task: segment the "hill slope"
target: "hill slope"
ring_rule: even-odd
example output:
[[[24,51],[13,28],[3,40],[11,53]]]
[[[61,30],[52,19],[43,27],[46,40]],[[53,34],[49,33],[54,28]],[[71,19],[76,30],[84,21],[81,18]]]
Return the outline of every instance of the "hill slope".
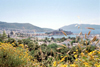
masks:
[[[28,23],[13,23],[1,22],[0,20],[0,28],[9,28],[20,29],[24,29],[22,28],[26,29],[33,30],[41,32],[48,31],[52,31],[54,29],[42,28],[38,27]]]
[[[79,24],[81,25],[77,24],[72,24],[70,25],[61,27],[60,29],[67,30],[71,29],[70,30],[74,29],[72,30],[77,29],[79,28],[75,27],[75,25],[81,26],[79,27],[82,29],[86,29],[86,27],[91,27],[96,29],[100,29],[100,25],[96,25],[84,24]]]

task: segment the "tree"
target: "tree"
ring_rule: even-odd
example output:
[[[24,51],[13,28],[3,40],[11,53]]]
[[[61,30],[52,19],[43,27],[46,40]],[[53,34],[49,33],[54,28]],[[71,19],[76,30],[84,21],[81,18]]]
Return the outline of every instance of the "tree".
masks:
[[[45,41],[46,40],[49,38],[45,37]]]
[[[54,37],[51,37],[51,40],[54,40]]]
[[[0,36],[0,42],[3,42],[1,33]]]
[[[65,39],[67,38],[63,37],[60,39],[67,40]]]
[[[24,45],[29,43],[31,40],[29,39],[23,39],[23,43]]]
[[[2,37],[1,33],[0,35],[0,39]]]
[[[3,40],[7,38],[7,36],[4,30],[3,33],[2,38]]]
[[[23,44],[23,40],[19,40],[17,41],[19,44]]]
[[[8,33],[8,38],[10,38],[10,35]]]
[[[71,37],[68,37],[69,40]]]
[[[8,41],[9,42],[11,43],[15,43],[17,41],[13,38],[9,38]]]

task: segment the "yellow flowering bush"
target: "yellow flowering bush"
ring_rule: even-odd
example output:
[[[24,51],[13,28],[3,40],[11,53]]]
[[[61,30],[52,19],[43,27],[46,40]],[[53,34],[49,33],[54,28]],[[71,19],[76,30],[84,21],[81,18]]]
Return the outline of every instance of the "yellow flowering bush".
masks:
[[[23,44],[19,45],[20,46],[23,48],[17,47],[13,47],[12,44],[6,43],[1,43],[0,41],[0,67],[18,67],[23,66],[21,67],[29,65],[27,66],[29,66],[33,64],[35,62],[31,61],[32,59],[32,58],[29,54],[29,53],[28,49],[24,49],[23,45],[24,46]]]
[[[56,67],[100,67],[100,50],[94,50],[94,51],[87,53],[80,52],[82,53],[79,55],[79,58],[77,58],[77,54],[76,54],[73,56],[77,59],[75,59],[74,63],[69,63],[67,62],[63,64],[61,63],[63,59],[63,62],[65,57],[60,60],[61,62],[58,63],[58,61],[54,61],[53,66]],[[86,51],[85,50],[85,52],[86,52]],[[75,53],[75,52],[74,51],[74,53]]]
[[[78,66],[85,67],[93,67],[91,66],[96,67],[98,67],[100,64],[100,53],[99,55],[100,50],[94,50],[94,51],[87,53],[82,53],[80,57],[78,58],[77,62],[74,63],[78,65]]]

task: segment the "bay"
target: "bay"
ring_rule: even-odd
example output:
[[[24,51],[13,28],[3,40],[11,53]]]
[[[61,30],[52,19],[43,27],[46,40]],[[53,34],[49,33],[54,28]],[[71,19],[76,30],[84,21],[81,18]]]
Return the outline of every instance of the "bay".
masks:
[[[49,38],[53,37],[55,38],[59,38],[66,37],[64,38],[72,37],[76,37],[76,35],[78,35],[81,31],[84,35],[86,33],[87,35],[90,30],[92,32],[90,34],[94,35],[99,34],[100,34],[100,29],[91,30],[89,29],[70,29],[65,31],[70,31],[74,33],[71,35],[66,35],[68,36],[62,35],[58,35],[46,36],[35,36],[36,37],[41,38],[45,38],[45,37]],[[36,32],[36,34],[44,34],[46,32]],[[34,37],[34,36],[33,36],[33,37]]]
[[[100,29],[91,30],[89,29],[70,29],[65,31],[70,31],[76,34],[80,33],[81,31],[84,35],[86,33],[87,35],[90,30],[91,32],[91,34],[100,34]]]
[[[49,38],[53,37],[55,38],[59,38],[66,37],[64,38],[72,37],[76,37],[76,35],[66,35],[68,36],[62,35],[55,35],[51,36],[36,36],[34,37],[43,38],[47,38],[45,37]]]

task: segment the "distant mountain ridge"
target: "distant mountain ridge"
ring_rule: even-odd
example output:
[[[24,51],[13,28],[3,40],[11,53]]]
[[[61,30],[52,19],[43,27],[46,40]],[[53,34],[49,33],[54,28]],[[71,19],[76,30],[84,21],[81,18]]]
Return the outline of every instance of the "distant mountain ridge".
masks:
[[[45,28],[41,28],[37,26],[33,25],[29,23],[9,23],[0,21],[0,28],[8,28],[21,29],[34,30],[39,32],[52,31],[54,29]]]
[[[79,25],[81,29],[86,29],[86,27],[91,27],[96,29],[100,29],[100,25],[96,25],[86,24],[70,24],[72,25],[67,25],[60,28],[61,29],[66,30],[70,30],[68,29],[73,30],[71,29],[75,30],[73,29],[78,29],[78,27]]]

